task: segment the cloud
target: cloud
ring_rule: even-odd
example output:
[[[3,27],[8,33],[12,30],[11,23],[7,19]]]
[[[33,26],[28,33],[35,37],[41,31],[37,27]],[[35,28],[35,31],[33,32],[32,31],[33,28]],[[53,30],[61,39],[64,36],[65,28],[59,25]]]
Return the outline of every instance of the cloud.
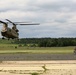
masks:
[[[40,25],[38,26],[18,26],[18,27],[20,31],[19,34],[20,32],[20,36],[21,38],[28,37],[76,37],[75,35],[76,29],[75,30],[76,18],[76,9],[75,11],[76,5],[76,0],[44,0],[46,1],[42,0],[0,0],[0,20],[6,21],[5,20],[6,18],[9,19],[14,22],[15,21],[21,21],[36,22],[40,23]],[[1,30],[1,26],[0,28]]]

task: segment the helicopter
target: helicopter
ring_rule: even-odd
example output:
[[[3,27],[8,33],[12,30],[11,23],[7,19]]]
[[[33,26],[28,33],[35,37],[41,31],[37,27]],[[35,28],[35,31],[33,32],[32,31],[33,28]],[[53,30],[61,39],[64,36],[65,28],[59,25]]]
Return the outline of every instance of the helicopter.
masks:
[[[7,22],[1,21],[0,19],[0,23],[4,24],[3,25],[3,27],[1,31],[1,35],[3,36],[2,39],[8,38],[8,40],[11,39],[19,39],[19,30],[17,29],[17,25],[39,25],[39,23],[30,23],[18,22],[13,22],[7,19],[6,18]],[[11,23],[13,25],[12,28],[10,28],[8,27],[8,23]]]

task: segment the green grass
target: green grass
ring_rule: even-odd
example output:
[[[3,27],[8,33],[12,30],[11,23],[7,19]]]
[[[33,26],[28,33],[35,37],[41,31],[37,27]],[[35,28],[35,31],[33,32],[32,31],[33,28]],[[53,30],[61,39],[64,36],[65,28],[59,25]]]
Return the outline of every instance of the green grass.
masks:
[[[31,73],[31,75],[40,75],[37,73]]]
[[[45,51],[39,50],[16,50],[18,51],[12,50],[3,50],[5,51],[0,50],[0,53],[45,53],[58,54],[64,54],[73,53],[70,49],[70,51],[67,50],[66,52],[65,50],[63,51],[57,50],[59,51],[55,50],[54,51],[52,50],[43,50]]]
[[[55,54],[59,53],[57,54],[62,54],[73,53],[74,49],[74,47],[69,46],[71,47],[23,47],[25,46],[20,47],[16,44],[0,44],[0,54],[3,53],[46,53]],[[18,48],[15,48],[16,47]]]

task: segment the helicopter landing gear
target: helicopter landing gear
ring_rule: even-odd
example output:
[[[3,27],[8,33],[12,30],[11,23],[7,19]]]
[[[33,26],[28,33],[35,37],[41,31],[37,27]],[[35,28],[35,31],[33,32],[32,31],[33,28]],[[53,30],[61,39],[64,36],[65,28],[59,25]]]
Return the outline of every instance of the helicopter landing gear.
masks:
[[[10,40],[10,38],[7,39]]]
[[[12,39],[14,39],[13,37]]]

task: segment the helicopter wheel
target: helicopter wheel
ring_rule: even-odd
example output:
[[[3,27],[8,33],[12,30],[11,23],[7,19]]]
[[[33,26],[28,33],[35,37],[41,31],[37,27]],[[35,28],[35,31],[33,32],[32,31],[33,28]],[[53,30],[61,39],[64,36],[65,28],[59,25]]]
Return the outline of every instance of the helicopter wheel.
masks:
[[[3,36],[2,39],[5,39]]]
[[[12,39],[14,39],[13,37]]]

